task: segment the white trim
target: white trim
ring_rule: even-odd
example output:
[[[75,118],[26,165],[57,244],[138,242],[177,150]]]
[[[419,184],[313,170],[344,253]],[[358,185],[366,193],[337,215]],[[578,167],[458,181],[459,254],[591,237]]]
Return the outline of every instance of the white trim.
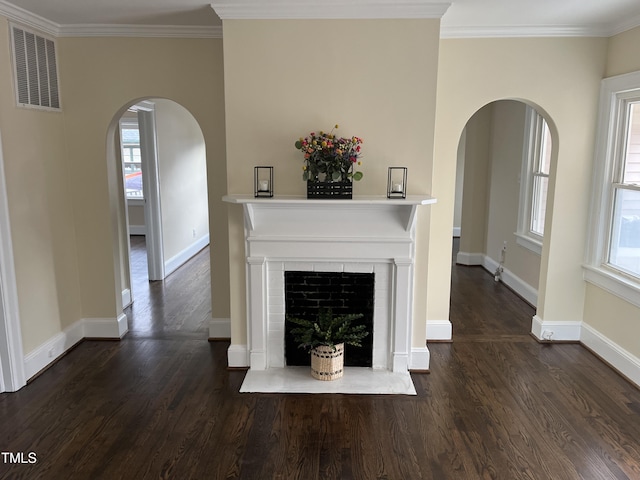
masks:
[[[129,235],[137,235],[146,236],[146,234],[147,230],[146,225],[129,225]]]
[[[406,0],[400,3],[389,0],[383,1],[362,0],[358,1],[348,0],[333,0],[326,2],[283,0],[275,2],[263,2],[256,0],[247,0],[227,3],[214,2],[210,5],[222,20],[233,19],[377,19],[424,18],[441,19],[451,4],[447,3],[431,3],[425,0]]]
[[[231,338],[231,322],[230,318],[211,318],[209,322],[209,338],[216,339],[222,339]]]
[[[482,253],[471,253],[459,251],[456,257],[456,263],[462,265],[470,266],[481,265],[483,264],[483,260],[485,255]]]
[[[197,26],[175,25],[137,25],[133,24],[129,25],[117,24],[80,24],[76,25],[60,25],[57,34],[60,37],[105,37],[160,38],[222,38],[222,26]]]
[[[453,227],[453,237],[460,237],[461,235],[461,227]]]
[[[92,318],[79,320],[55,335],[37,347],[24,357],[24,363],[26,378],[30,379],[48,366],[78,343],[85,338],[110,338],[119,339],[127,332],[127,320],[126,315],[122,314],[117,318]]]
[[[576,321],[544,321],[536,314],[532,319],[531,333],[539,340],[558,341],[580,341],[581,337],[581,332],[582,322]]]
[[[519,277],[509,270],[503,267],[500,267],[499,263],[487,256],[485,256],[483,262],[483,266],[489,273],[494,274],[499,267],[502,269],[501,274],[501,281],[529,303],[535,307],[537,305],[538,291]]]
[[[52,337],[33,350],[24,357],[24,362],[26,374],[26,378],[30,379],[52,363],[84,338],[84,320],[78,320],[78,321]]]
[[[0,136],[0,300],[1,304],[0,309],[0,391],[17,391],[25,385],[27,377],[25,371],[18,297],[11,232],[11,228],[7,195],[2,142]]]
[[[0,0],[0,14],[5,16],[10,20],[18,22],[26,26],[37,29],[44,33],[55,36],[59,33],[60,25],[30,12],[22,8],[12,4],[4,0]]]
[[[581,333],[580,341],[586,346],[635,384],[640,387],[640,359],[615,343],[598,331],[587,324],[583,323]]]
[[[452,340],[452,325],[450,320],[427,320],[426,327],[426,337],[427,341],[434,340]]]
[[[429,370],[430,362],[430,353],[427,347],[412,347],[411,351],[411,355],[409,367],[409,370]]]
[[[542,251],[542,242],[539,241],[533,238],[517,232],[513,232],[516,238],[516,243],[521,246],[529,250],[538,255],[541,255]]]
[[[228,349],[227,355],[228,357],[228,367],[237,368],[243,368],[249,366],[248,355],[248,350],[247,345],[237,345],[231,344]]]
[[[125,308],[129,306],[132,302],[133,301],[131,289],[127,288],[123,290],[121,295],[123,308]]]
[[[84,338],[101,338],[120,339],[128,332],[127,317],[123,312],[116,318],[87,318],[83,319],[84,327]]]
[[[609,30],[609,36],[613,36],[622,33],[626,31],[640,26],[640,15],[636,15],[631,17],[625,18],[619,22],[613,25]]]
[[[615,170],[618,163],[616,159],[616,150],[621,142],[621,129],[624,124],[622,106],[628,98],[640,96],[640,70],[626,74],[607,78],[601,82],[597,131],[592,186],[592,202],[590,208],[590,221],[586,257],[583,273],[584,280],[611,293],[636,306],[640,306],[640,281],[616,272],[607,266],[609,233],[613,215],[612,192]]]
[[[623,276],[606,269],[585,265],[583,268],[583,276],[584,280],[622,299],[640,308],[640,289],[637,283],[630,280]]]
[[[552,25],[515,25],[475,26],[453,26],[442,25],[441,29],[440,38],[448,39],[459,38],[507,38],[554,37],[608,37],[612,35],[612,30],[606,27],[598,26]]]
[[[140,136],[141,152],[143,190],[145,198],[144,211],[145,225],[147,226],[146,247],[149,281],[162,280],[166,277],[163,241],[162,214],[158,160],[158,150],[155,111],[139,108],[137,112]],[[153,107],[152,102],[147,103]]]
[[[172,273],[185,263],[204,248],[210,243],[210,239],[209,232],[199,239],[165,262],[165,275],[167,276]]]

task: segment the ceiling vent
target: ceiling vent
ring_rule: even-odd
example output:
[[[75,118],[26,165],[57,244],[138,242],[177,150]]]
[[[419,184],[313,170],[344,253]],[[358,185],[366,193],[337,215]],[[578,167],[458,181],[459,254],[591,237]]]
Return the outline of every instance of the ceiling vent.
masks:
[[[20,106],[60,110],[60,105],[57,62],[54,41],[20,27],[12,26],[13,55],[17,101]]]

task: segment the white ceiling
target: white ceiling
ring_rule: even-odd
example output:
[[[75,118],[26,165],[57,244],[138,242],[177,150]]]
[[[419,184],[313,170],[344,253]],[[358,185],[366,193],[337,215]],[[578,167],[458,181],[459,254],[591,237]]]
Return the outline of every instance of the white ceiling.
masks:
[[[451,4],[442,19],[443,36],[476,36],[595,35],[608,36],[640,25],[640,0],[450,0]],[[209,3],[204,3],[200,0],[10,0],[0,0],[0,10],[17,7],[60,27],[87,27],[91,25],[124,25],[202,27],[220,26],[221,22]],[[247,2],[278,5],[289,4],[294,5],[301,0],[225,0],[229,3]],[[363,3],[372,0],[332,0],[323,4]],[[406,0],[385,0],[386,4],[408,4]]]

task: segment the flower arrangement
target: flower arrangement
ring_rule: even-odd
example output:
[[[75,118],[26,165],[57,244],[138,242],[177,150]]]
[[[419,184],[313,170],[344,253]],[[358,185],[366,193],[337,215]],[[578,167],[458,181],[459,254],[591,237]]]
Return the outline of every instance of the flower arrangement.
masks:
[[[295,147],[303,152],[304,156],[303,177],[304,181],[312,180],[337,182],[352,179],[358,182],[363,176],[363,172],[353,170],[355,165],[362,165],[360,160],[362,139],[355,136],[348,138],[338,137],[332,132],[340,126],[336,124],[329,134],[322,131],[318,133],[312,132],[305,138],[301,138],[295,142]]]

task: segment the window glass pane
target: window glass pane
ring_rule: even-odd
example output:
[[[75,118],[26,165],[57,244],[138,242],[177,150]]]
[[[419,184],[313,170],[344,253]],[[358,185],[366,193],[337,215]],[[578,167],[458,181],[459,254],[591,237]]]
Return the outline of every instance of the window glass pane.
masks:
[[[552,144],[550,131],[546,122],[542,119],[541,145],[540,152],[540,170],[542,173],[549,174],[550,168],[551,152]]]
[[[544,176],[535,175],[533,179],[533,193],[532,200],[531,223],[531,232],[540,236],[544,236],[544,229],[548,183],[548,177]]]
[[[611,241],[609,259],[610,264],[635,275],[640,276],[640,191],[636,191],[622,188],[617,188],[615,195],[615,200],[614,215],[612,224]]]
[[[121,133],[121,137],[123,145],[139,145],[140,142],[139,137],[139,130],[136,128],[122,128]]]
[[[630,108],[629,127],[627,137],[626,153],[623,178],[623,183],[632,184],[640,184],[640,103],[631,103]]]

